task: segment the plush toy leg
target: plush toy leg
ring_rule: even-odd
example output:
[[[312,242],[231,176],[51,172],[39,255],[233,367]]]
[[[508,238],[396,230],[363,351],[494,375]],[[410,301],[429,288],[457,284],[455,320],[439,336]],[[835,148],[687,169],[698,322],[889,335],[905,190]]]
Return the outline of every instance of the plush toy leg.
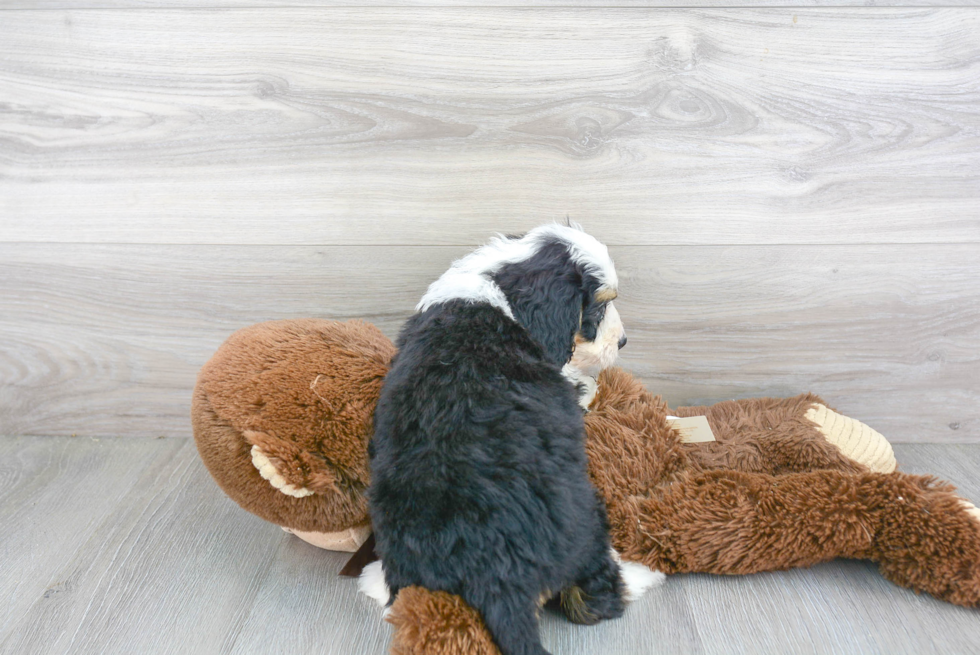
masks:
[[[664,572],[706,572],[720,574],[743,574],[805,566],[839,557],[870,559],[878,562],[883,575],[894,582],[960,605],[980,606],[980,523],[975,508],[952,492],[952,488],[927,477],[876,473],[849,475],[834,470],[776,476],[728,471],[709,471],[678,484],[667,485],[644,497],[635,497],[610,509],[614,545],[625,557]]]
[[[670,411],[679,416],[706,415],[718,441],[688,445],[693,460],[703,469],[728,469],[777,475],[786,473],[828,469],[854,473],[863,471],[888,472],[895,470],[896,463],[890,444],[882,435],[861,422],[839,414],[828,408],[819,397],[808,393],[791,398],[765,398],[727,401],[710,406],[682,407]]]
[[[386,618],[396,628],[390,651],[391,655],[501,655],[478,612],[465,603],[460,597],[443,592],[433,592],[420,587],[408,587],[400,590]]]
[[[894,583],[920,591],[924,591],[938,598],[959,605],[980,608],[980,511],[971,503],[955,495],[951,486],[928,477],[905,476],[905,488],[883,489],[882,496],[897,499],[884,509],[870,558],[878,563],[881,573]],[[894,497],[895,493],[901,493],[900,499]]]
[[[874,531],[869,525],[870,513],[859,496],[861,476],[829,471],[773,476],[735,471],[715,470],[693,475],[675,484],[658,487],[645,496],[634,498],[610,510],[610,522],[613,527],[613,544],[626,559],[634,560],[666,573],[701,572],[720,574],[745,574],[810,565],[852,553],[857,548],[868,547]]]

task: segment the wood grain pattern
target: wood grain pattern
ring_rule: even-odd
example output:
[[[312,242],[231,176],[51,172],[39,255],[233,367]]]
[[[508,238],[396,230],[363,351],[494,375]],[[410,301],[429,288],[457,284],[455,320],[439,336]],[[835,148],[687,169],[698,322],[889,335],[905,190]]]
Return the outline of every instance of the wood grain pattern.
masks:
[[[93,535],[103,529],[116,507],[132,493],[144,470],[153,463],[172,454],[179,442],[156,440],[90,440],[17,438],[8,434],[0,438],[0,548],[3,565],[0,569],[0,643],[35,603],[57,603],[59,598],[77,593],[80,582],[76,556]],[[0,644],[0,652],[11,652]]]
[[[970,7],[978,5],[978,0],[530,0],[526,2],[508,1],[493,4],[487,0],[364,0],[357,2],[353,0],[263,0],[249,7],[276,8],[307,8],[380,7],[391,8],[472,7],[557,8],[588,8],[592,9],[674,7],[678,8],[747,7],[891,7],[914,6]],[[152,9],[167,8],[240,8],[246,5],[240,0],[5,0],[2,9],[58,9],[62,10],[132,8]]]
[[[381,607],[373,600],[359,593],[353,580],[338,577],[338,572],[349,559],[350,554],[326,552],[284,534],[248,615],[228,652],[237,655],[248,655],[260,652],[291,653],[322,653],[326,655],[347,655],[351,653],[386,653],[390,639],[390,628],[383,620]]]
[[[207,474],[191,440],[173,440],[169,456],[156,461],[141,477],[134,489],[90,538],[81,544],[77,555],[70,562],[49,572],[57,579],[72,579],[72,588],[53,596],[40,596],[0,645],[4,653],[73,652],[129,653],[138,642],[143,652],[157,648],[159,652],[217,653],[229,634],[243,619],[282,538],[280,529],[244,513],[223,495]]]
[[[301,244],[474,244],[492,230],[514,231],[569,214],[611,244],[980,243],[980,9],[511,9],[376,8],[275,10],[7,11],[0,26],[0,241]]]
[[[620,361],[673,404],[695,404],[737,397],[788,396],[808,390],[821,394],[841,411],[871,424],[895,442],[976,442],[980,436],[980,265],[973,244],[962,245],[666,247],[613,247],[621,282],[619,306],[630,339]],[[465,247],[117,246],[0,244],[0,334],[0,434],[189,436],[189,403],[196,372],[232,330],[263,320],[312,316],[335,319],[366,318],[393,338],[425,289]]]
[[[0,514],[8,528],[0,537],[5,566],[0,567],[0,587],[8,601],[0,610],[0,654],[11,655],[73,652],[211,655],[215,653],[240,655],[311,652],[342,655],[386,652],[391,632],[374,602],[357,594],[354,581],[336,575],[348,555],[318,550],[241,510],[221,493],[198,459],[192,441],[184,439],[135,439],[100,442],[82,438],[0,438]],[[976,611],[953,606],[893,585],[880,577],[872,564],[852,561],[837,561],[807,569],[743,576],[676,575],[629,608],[623,618],[591,627],[576,626],[548,613],[541,622],[542,639],[553,655],[650,655],[658,653],[880,653],[970,652],[980,638]],[[980,445],[896,445],[902,469],[950,478],[967,498],[980,499]]]

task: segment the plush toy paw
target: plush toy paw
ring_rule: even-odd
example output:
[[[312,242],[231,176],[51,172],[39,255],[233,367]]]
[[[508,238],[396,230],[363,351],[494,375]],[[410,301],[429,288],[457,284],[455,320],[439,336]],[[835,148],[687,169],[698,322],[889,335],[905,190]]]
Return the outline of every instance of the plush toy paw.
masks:
[[[328,550],[343,552],[356,552],[372,533],[370,523],[340,531],[327,533],[323,532],[303,531],[282,527],[283,531],[289,533],[314,546]]]
[[[867,489],[869,496],[880,495],[881,516],[875,533],[872,559],[876,560],[883,575],[892,581],[920,592],[926,592],[942,600],[967,607],[980,607],[980,509],[956,494],[952,486],[927,476],[902,476],[879,479]]]
[[[980,510],[972,503],[962,498],[957,498],[959,507],[967,519],[962,527],[954,531],[950,525],[949,535],[942,535],[947,539],[945,552],[933,560],[932,565],[936,570],[931,574],[943,582],[936,584],[936,590],[927,589],[939,598],[955,604],[970,607],[980,607]],[[956,512],[950,512],[954,517]]]
[[[980,508],[978,508],[972,503],[964,499],[960,499],[961,507],[962,505],[969,515],[971,515],[980,525]]]
[[[864,466],[873,472],[890,473],[896,469],[897,463],[891,445],[881,434],[859,421],[842,415],[820,404],[815,404],[805,413],[805,418],[814,423],[829,443],[833,444],[848,458]]]

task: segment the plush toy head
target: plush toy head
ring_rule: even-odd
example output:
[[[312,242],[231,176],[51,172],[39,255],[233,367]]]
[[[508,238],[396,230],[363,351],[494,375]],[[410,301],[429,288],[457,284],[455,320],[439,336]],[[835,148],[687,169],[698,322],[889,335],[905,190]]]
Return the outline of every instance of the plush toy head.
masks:
[[[263,323],[235,332],[201,370],[193,398],[192,415],[195,436],[202,459],[223,490],[242,507],[322,547],[338,550],[355,550],[369,533],[365,491],[370,480],[366,447],[372,433],[373,413],[383,380],[396,349],[377,328],[361,321],[339,322],[309,319]]]

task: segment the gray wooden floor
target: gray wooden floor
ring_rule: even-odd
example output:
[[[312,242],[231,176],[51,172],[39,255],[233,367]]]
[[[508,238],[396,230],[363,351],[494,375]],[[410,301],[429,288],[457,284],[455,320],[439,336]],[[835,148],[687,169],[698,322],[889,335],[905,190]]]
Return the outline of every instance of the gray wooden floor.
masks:
[[[385,652],[391,633],[375,603],[356,593],[354,581],[335,575],[347,556],[320,551],[243,511],[219,491],[203,467],[191,439],[10,437],[0,439],[0,600],[0,652],[12,655],[64,653],[159,653],[352,654]],[[974,653],[980,640],[980,614],[898,588],[881,578],[870,563],[836,561],[809,569],[741,577],[675,576],[632,607],[622,619],[592,627],[575,626],[548,615],[542,628],[545,645],[555,654],[740,653]],[[905,471],[938,473],[959,485],[963,495],[980,500],[980,445],[915,444],[895,447]]]

